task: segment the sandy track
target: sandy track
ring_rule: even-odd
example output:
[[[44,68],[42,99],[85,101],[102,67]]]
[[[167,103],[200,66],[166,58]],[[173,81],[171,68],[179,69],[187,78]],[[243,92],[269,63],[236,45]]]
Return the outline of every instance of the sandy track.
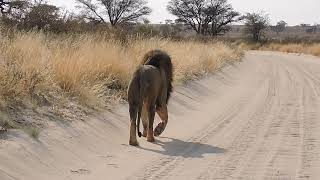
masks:
[[[215,75],[200,81],[191,83],[187,86],[177,88],[173,96],[170,106],[170,120],[167,130],[153,145],[140,138],[140,148],[126,146],[128,139],[128,115],[126,106],[120,106],[110,113],[95,116],[87,121],[58,126],[54,125],[43,133],[37,143],[18,132],[11,132],[0,140],[0,180],[23,179],[49,179],[92,179],[96,180],[105,179],[191,179],[254,179],[320,179],[320,59],[309,56],[286,55],[281,53],[259,52],[249,52],[241,63],[227,67]]]

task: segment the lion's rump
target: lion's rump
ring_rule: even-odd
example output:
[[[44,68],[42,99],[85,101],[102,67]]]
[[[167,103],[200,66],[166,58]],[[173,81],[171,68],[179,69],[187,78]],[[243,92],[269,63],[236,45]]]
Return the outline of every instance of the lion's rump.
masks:
[[[141,62],[141,65],[151,65],[160,69],[162,69],[164,70],[166,74],[167,86],[167,97],[166,101],[168,104],[169,99],[173,89],[172,83],[173,79],[173,67],[172,62],[170,57],[166,52],[159,50],[151,50],[153,51],[149,51],[144,57]]]

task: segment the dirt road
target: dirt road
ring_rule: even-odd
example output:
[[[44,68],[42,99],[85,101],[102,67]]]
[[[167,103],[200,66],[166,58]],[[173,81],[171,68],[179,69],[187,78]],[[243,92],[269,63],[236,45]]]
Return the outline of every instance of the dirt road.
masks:
[[[48,179],[96,180],[117,179],[168,179],[172,180],[217,179],[242,179],[246,180],[271,179],[287,180],[296,179],[320,179],[320,59],[310,56],[287,55],[278,53],[262,52],[248,52],[243,62],[225,68],[220,72],[203,80],[191,83],[184,87],[176,87],[170,106],[170,119],[168,127],[161,138],[154,144],[149,143],[139,138],[140,148],[128,146],[128,114],[126,105],[120,106],[110,113],[105,113],[83,122],[54,126],[45,131],[37,142],[19,133],[11,132],[0,141],[0,180],[19,179],[23,180]]]

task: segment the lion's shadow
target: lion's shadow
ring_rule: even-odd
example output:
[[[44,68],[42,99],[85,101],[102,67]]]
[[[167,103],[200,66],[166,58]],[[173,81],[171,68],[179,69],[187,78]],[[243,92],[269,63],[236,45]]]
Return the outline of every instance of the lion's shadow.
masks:
[[[188,142],[176,139],[162,137],[164,138],[158,138],[155,143],[155,144],[159,145],[164,149],[162,150],[157,150],[140,147],[140,148],[144,150],[153,152],[169,156],[177,157],[190,158],[203,158],[205,154],[219,154],[224,153],[228,150],[221,148],[217,147],[206,144],[204,144],[197,142]],[[169,141],[162,141],[162,139],[169,139]]]

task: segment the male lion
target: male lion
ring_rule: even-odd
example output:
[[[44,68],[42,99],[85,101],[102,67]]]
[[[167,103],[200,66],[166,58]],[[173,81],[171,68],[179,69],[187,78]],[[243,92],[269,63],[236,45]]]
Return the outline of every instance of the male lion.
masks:
[[[147,137],[147,141],[152,142],[154,141],[154,136],[158,136],[164,131],[166,126],[168,122],[168,117],[167,104],[169,100],[172,89],[173,69],[171,59],[168,54],[162,51],[158,50],[152,50],[145,55],[138,68],[134,73],[129,85],[128,92],[129,110],[131,123],[130,128],[130,137],[129,144],[132,145],[137,146],[138,144],[136,136],[136,129],[140,138],[142,136]],[[158,114],[162,122],[158,124],[153,132],[153,127],[155,112]],[[139,128],[140,124],[140,119],[142,115],[143,129],[143,133],[141,133]],[[137,125],[135,124],[137,119]]]

